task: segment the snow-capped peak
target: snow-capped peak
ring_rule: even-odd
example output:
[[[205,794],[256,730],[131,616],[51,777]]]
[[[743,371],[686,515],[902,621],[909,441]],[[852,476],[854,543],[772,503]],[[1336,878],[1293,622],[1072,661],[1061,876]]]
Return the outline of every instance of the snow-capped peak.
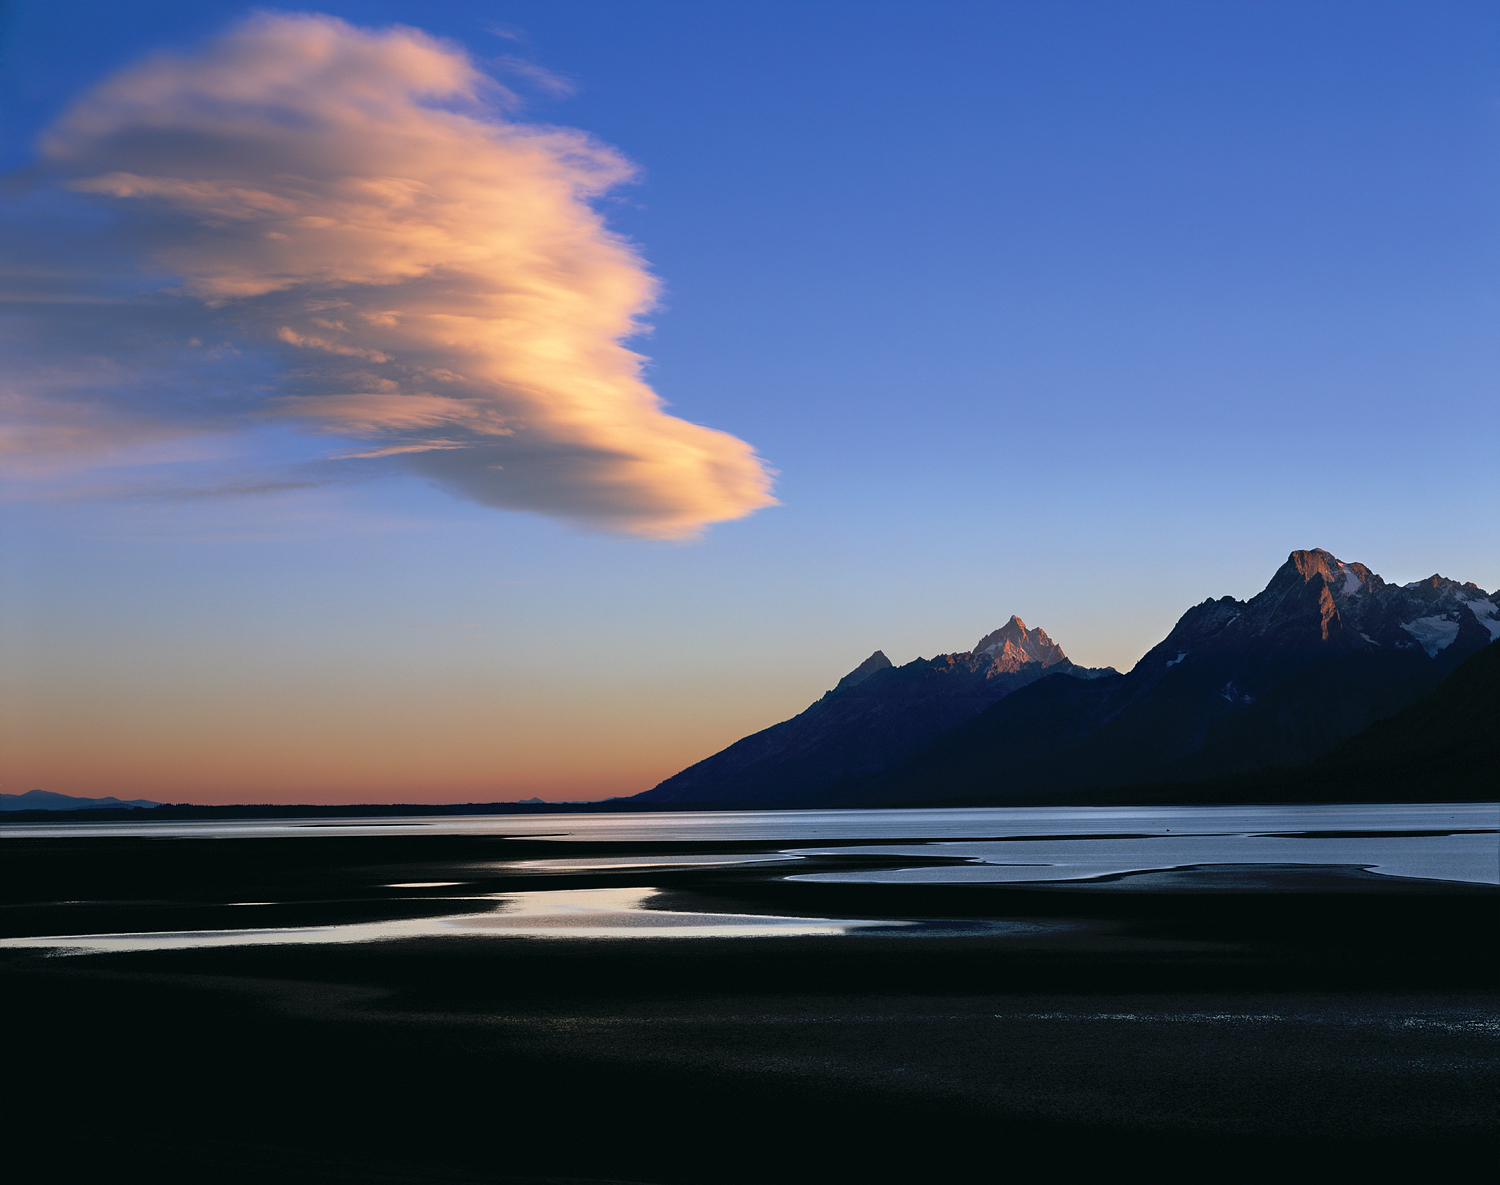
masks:
[[[980,639],[971,652],[975,657],[987,657],[1008,668],[1028,663],[1038,663],[1048,666],[1064,660],[1066,656],[1041,628],[1028,629],[1018,616],[1013,615],[1006,625]]]

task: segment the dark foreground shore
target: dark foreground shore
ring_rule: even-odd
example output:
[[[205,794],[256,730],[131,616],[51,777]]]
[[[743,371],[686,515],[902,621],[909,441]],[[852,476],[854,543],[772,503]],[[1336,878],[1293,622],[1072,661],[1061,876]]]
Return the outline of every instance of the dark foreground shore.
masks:
[[[442,911],[449,888],[394,893],[389,884],[480,877],[485,891],[657,884],[665,908],[942,921],[919,936],[885,931],[843,937],[579,939],[494,936],[53,956],[22,949],[0,950],[5,1039],[4,1157],[9,1181],[514,1182],[538,1179],[710,1182],[1072,1181],[1089,1179],[1489,1181],[1500,1061],[1495,891],[1310,869],[1275,886],[1208,873],[1192,888],[1125,890],[797,884],[747,869],[544,876],[475,862],[559,855],[555,846],[489,837],[345,839],[0,842],[6,935],[318,924]],[[1027,924],[1001,932],[964,929],[995,918]]]

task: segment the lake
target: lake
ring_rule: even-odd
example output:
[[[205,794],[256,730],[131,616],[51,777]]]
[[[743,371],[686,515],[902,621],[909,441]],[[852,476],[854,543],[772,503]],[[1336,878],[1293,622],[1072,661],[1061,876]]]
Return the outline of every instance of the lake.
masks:
[[[730,887],[776,882],[786,886],[907,886],[918,913],[924,889],[1002,887],[1068,890],[1084,894],[1302,891],[1311,875],[1323,885],[1365,890],[1404,883],[1500,886],[1500,804],[1341,804],[1249,807],[1034,807],[977,809],[730,812],[25,824],[0,826],[5,840],[335,840],[396,847],[489,838],[526,859],[394,865],[378,886],[355,880],[338,892],[369,907],[353,919],[295,889],[271,894],[272,900],[214,900],[203,925],[172,924],[164,912],[113,931],[97,922],[69,933],[13,934],[0,947],[45,947],[64,953],[216,946],[342,943],[440,937],[619,938],[1015,934],[1038,924],[1005,917],[816,916],[782,908],[701,908],[704,893],[719,901]],[[107,894],[105,900],[37,903],[60,922],[87,905],[109,917]],[[311,925],[267,924],[310,909],[322,908],[330,922]],[[682,908],[690,889],[699,908]]]

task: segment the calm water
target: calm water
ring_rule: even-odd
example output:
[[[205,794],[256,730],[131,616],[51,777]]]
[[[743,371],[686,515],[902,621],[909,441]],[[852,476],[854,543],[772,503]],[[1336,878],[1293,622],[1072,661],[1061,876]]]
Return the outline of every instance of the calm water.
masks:
[[[61,955],[231,946],[344,943],[469,936],[530,938],[831,936],[881,929],[901,930],[917,923],[868,919],[830,919],[653,910],[647,904],[656,892],[648,887],[511,893],[454,899],[455,906],[466,911],[443,917],[312,927],[289,927],[101,934],[0,939],[0,948],[50,948]],[[986,928],[1035,929],[1024,924],[996,923]]]
[[[765,865],[764,876],[822,883],[925,885],[1063,883],[1089,893],[1149,887],[1189,887],[1198,870],[1264,868],[1263,877],[1310,866],[1354,868],[1380,876],[1500,886],[1500,803],[1265,807],[1086,807],[798,812],[742,812],[442,817],[398,819],[34,824],[0,825],[0,836],[301,837],[376,835],[495,835],[556,841],[559,856],[486,866],[525,874],[635,872],[647,883],[634,887],[450,895],[454,912],[442,917],[322,926],[44,936],[0,940],[0,947],[46,947],[60,953],[212,946],[345,942],[466,935],[473,937],[729,937],[953,932],[954,923],[684,912],[651,907],[659,891],[648,883],[653,872]],[[878,868],[799,872],[800,861],[822,855],[883,857]],[[686,842],[703,845],[765,843],[763,853],[660,853],[652,847]],[[636,845],[638,853],[604,857],[567,854],[572,844],[600,842]],[[965,931],[1010,932],[1035,928],[1026,922],[962,922]],[[463,889],[464,880],[398,882],[385,887],[404,890]],[[919,865],[935,856],[951,863]]]
[[[1118,834],[1247,836],[1264,832],[1490,830],[1500,829],[1500,803],[1234,807],[1041,807],[905,810],[689,812],[641,814],[587,814],[331,819],[0,824],[0,837],[131,836],[211,837],[462,834],[525,837],[580,842],[638,843],[648,850],[652,843],[797,843],[848,840],[995,840],[1018,837]],[[1303,862],[1326,862],[1309,855]]]
[[[1394,877],[1500,885],[1500,839],[1492,828],[1423,835],[1298,833],[1281,831],[1212,831],[1185,829],[1168,834],[1123,838],[1102,836],[1038,840],[952,841],[921,845],[876,845],[826,849],[839,855],[953,856],[970,862],[963,866],[795,874],[791,879],[822,883],[945,884],[982,884],[1073,881],[1207,865],[1346,866]],[[1129,880],[1098,886],[1102,888],[1130,888]],[[804,855],[822,854],[815,850],[802,849]]]

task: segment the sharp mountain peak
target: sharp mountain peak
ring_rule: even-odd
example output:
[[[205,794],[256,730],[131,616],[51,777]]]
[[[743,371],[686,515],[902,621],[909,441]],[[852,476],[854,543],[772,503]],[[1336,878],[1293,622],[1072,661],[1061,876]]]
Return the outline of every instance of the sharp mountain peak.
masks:
[[[969,650],[895,665],[878,649],[805,712],[751,734],[648,790],[647,802],[909,802],[975,795],[993,796],[1189,779],[1304,763],[1361,729],[1414,701],[1500,634],[1500,595],[1439,576],[1405,585],[1391,585],[1365,566],[1313,548],[1291,552],[1263,589],[1246,600],[1225,596],[1195,604],[1129,674],[1076,667],[1046,633],[1014,615]]]
[[[842,691],[855,686],[879,671],[894,666],[882,650],[877,649],[872,655],[842,678],[835,687],[834,691]]]
[[[1012,615],[1006,625],[982,637],[971,652],[975,657],[989,656],[993,661],[1011,666],[1034,662],[1046,667],[1067,660],[1064,652],[1041,628],[1029,629],[1018,616]]]

